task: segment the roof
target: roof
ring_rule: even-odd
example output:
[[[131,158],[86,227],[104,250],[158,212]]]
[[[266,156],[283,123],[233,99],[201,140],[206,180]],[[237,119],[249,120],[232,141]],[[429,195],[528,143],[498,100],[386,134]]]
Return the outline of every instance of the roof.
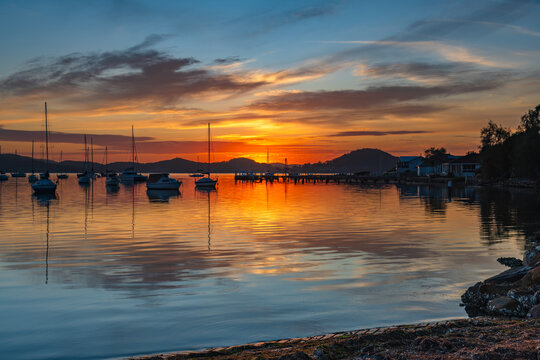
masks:
[[[417,159],[422,159],[422,157],[420,156],[400,156],[399,159],[400,162],[408,162]]]
[[[479,155],[475,153],[473,153],[458,158],[450,161],[450,163],[454,164],[463,163],[479,163]]]

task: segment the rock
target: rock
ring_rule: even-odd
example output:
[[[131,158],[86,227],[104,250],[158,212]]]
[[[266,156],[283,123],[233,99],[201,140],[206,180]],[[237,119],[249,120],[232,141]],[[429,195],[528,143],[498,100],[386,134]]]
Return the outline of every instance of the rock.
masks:
[[[316,348],[313,354],[313,358],[317,360],[326,360],[331,358],[326,350],[322,347],[317,347],[319,348]]]
[[[540,303],[540,291],[535,291],[531,288],[516,288],[508,291],[507,296],[511,297],[517,301],[521,304],[523,308],[529,309]]]
[[[523,266],[523,261],[514,257],[501,257],[496,260],[501,264],[507,266],[511,268],[514,268]]]
[[[532,269],[533,270],[528,271],[526,275],[521,279],[520,283],[522,287],[525,287],[540,286],[540,266],[537,267]]]
[[[503,283],[510,283],[515,282],[519,280],[527,274],[531,268],[527,266],[520,266],[522,267],[517,267],[509,269],[499,274],[489,278],[484,281],[486,283],[500,284]]]
[[[520,311],[520,303],[514,299],[508,296],[501,296],[496,298],[489,301],[487,307],[488,311],[495,314],[511,316],[512,315],[517,315]]]
[[[527,315],[528,318],[531,318],[540,319],[540,305],[537,305],[530,309],[530,310]]]
[[[533,248],[528,250],[524,253],[523,262],[523,264],[532,268],[537,266],[540,265],[540,246],[537,246]]]

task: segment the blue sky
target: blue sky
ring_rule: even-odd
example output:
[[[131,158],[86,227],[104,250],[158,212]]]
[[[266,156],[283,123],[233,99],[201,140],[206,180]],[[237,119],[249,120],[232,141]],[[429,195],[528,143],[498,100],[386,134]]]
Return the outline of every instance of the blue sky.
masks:
[[[480,129],[490,119],[515,128],[521,114],[539,102],[540,44],[539,1],[375,1],[297,1],[291,2],[249,1],[0,1],[0,45],[3,50],[0,62],[0,106],[0,139],[6,149],[28,151],[30,133],[41,129],[43,101],[50,101],[53,130],[80,138],[81,133],[125,135],[132,124],[149,138],[143,146],[149,160],[177,156],[192,158],[199,153],[206,123],[211,121],[220,159],[244,155],[262,161],[268,147],[278,156],[305,161],[324,160],[356,148],[377,147],[395,154],[416,154],[430,146],[444,146],[458,154],[476,148]],[[80,140],[69,140],[65,135],[64,154],[75,156],[80,152]],[[117,144],[117,156],[123,156],[123,143]],[[336,133],[358,134],[336,138]]]

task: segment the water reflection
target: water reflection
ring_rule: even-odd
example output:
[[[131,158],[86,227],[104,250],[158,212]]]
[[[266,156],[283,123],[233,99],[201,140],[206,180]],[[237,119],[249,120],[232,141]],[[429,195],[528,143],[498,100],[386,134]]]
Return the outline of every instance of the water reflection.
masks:
[[[147,189],[146,193],[150,201],[159,202],[169,202],[170,198],[176,198],[181,195],[179,190],[157,190]]]
[[[220,176],[220,190],[197,189],[180,194],[147,192],[143,184],[122,185],[112,194],[102,178],[80,188],[76,178],[63,180],[58,198],[41,199],[31,195],[30,187],[10,181],[0,184],[0,232],[5,235],[0,240],[0,315],[6,323],[0,335],[9,345],[36,341],[34,348],[47,349],[49,357],[63,357],[55,350],[64,349],[66,359],[80,354],[80,344],[94,344],[85,353],[92,357],[112,357],[135,353],[221,345],[290,336],[302,336],[330,331],[465,315],[458,305],[460,292],[472,283],[501,270],[495,259],[499,256],[521,256],[525,236],[540,224],[540,201],[537,193],[440,186],[370,186],[325,184],[235,183],[232,177]],[[23,347],[0,345],[0,351],[20,358],[41,356]],[[32,330],[51,335],[46,345],[38,336],[21,338]],[[43,293],[43,240],[45,240],[45,282],[52,293]],[[15,319],[32,309],[32,321],[23,324]],[[54,261],[49,262],[49,240],[54,238]],[[98,334],[119,334],[114,343]],[[192,189],[191,179],[186,179],[186,189]],[[54,312],[55,322],[47,316]]]

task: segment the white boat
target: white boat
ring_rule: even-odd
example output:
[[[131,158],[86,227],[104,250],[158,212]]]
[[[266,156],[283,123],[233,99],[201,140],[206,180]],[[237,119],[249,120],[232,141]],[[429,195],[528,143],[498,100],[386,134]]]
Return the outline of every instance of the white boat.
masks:
[[[147,188],[151,190],[178,190],[182,182],[174,178],[170,178],[168,173],[158,173],[154,174],[150,174],[147,184]]]
[[[205,175],[202,173],[193,173],[188,176],[190,177],[197,178],[202,177]]]
[[[132,127],[132,166],[122,172],[119,176],[120,181],[129,183],[132,182],[136,182],[147,181],[147,177],[141,174],[136,171],[135,143],[133,125]]]
[[[195,181],[195,183],[196,187],[203,188],[215,188],[216,184],[217,184],[217,180],[212,179],[210,176],[210,168],[211,164],[210,159],[210,123],[208,123],[208,166],[207,177],[203,177]]]
[[[56,190],[57,185],[49,179],[48,166],[48,133],[47,110],[47,104],[45,101],[45,128],[46,150],[46,172],[41,176],[39,180],[32,184],[32,188],[36,194],[54,194]]]
[[[11,173],[11,175],[13,178],[21,178],[26,177],[26,173],[18,172]]]

